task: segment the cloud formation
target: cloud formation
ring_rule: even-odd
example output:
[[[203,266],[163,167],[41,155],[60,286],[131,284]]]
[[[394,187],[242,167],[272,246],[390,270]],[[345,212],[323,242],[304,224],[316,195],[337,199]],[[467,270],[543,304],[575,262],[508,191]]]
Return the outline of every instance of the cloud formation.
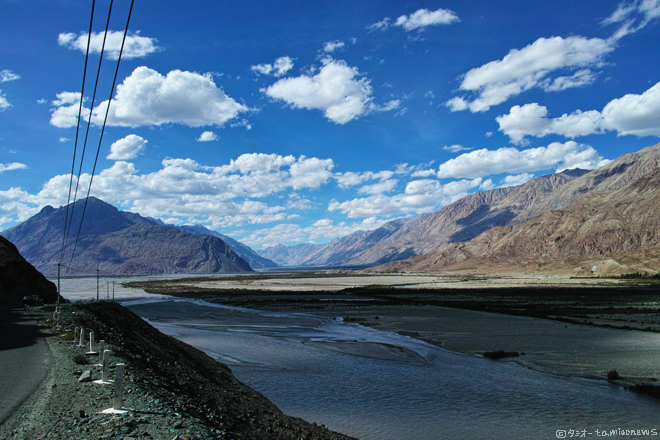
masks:
[[[15,170],[20,169],[28,169],[27,165],[20,163],[13,162],[15,163],[3,164],[0,163],[0,173],[7,171]]]
[[[328,211],[339,211],[351,218],[381,216],[401,215],[413,212],[417,213],[432,212],[463,197],[468,194],[468,190],[477,187],[481,184],[482,178],[468,180],[458,180],[443,185],[438,180],[424,179],[411,181],[407,184],[404,192],[390,197],[378,193],[365,198],[358,198],[342,202],[332,200],[328,207]]]
[[[601,22],[605,25],[619,24],[619,28],[611,38],[615,41],[629,34],[635,33],[642,29],[652,21],[660,17],[660,0],[638,0],[636,1],[620,3],[615,11],[608,17]]]
[[[564,143],[555,142],[545,147],[532,148],[524,150],[509,147],[505,147],[495,150],[480,149],[463,154],[440,165],[437,174],[437,178],[474,178],[505,173],[526,173],[555,168],[556,172],[574,168],[593,169],[608,164],[609,160],[604,159],[593,147],[570,141]]]
[[[557,134],[565,137],[572,138],[594,134],[601,134],[607,131],[616,131],[618,135],[655,136],[660,136],[660,82],[640,95],[630,94],[610,101],[601,112],[594,110],[584,112],[577,110],[570,114],[565,114],[557,118],[549,118],[547,108],[536,103],[532,103],[521,106],[513,106],[508,114],[498,116],[496,120],[499,125],[499,130],[510,137],[512,143],[519,144],[527,144],[526,136],[541,137],[552,134]]]
[[[468,151],[473,149],[474,148],[467,147],[457,144],[449,146],[445,146],[441,149],[454,153],[456,153],[462,151]]]
[[[287,223],[277,225],[271,228],[260,229],[252,232],[240,241],[251,246],[259,246],[268,247],[283,243],[305,243],[310,242],[319,238],[331,238],[348,235],[360,230],[365,231],[375,230],[385,224],[388,220],[379,219],[375,217],[370,217],[358,222],[349,223],[345,222],[340,222],[336,224],[330,219],[322,219],[315,222],[310,226],[304,228],[298,225]]]
[[[241,113],[249,110],[247,106],[239,103],[225,94],[223,90],[216,86],[210,74],[200,74],[193,72],[174,70],[164,76],[154,70],[143,66],[137,68],[118,86],[109,111],[107,125],[133,127],[159,125],[174,123],[186,125],[190,127],[211,126],[221,126]],[[57,95],[58,99],[52,103],[57,107],[53,112],[50,123],[61,128],[76,126],[80,93],[64,92]],[[104,101],[94,108],[91,124],[102,125],[109,101]]]
[[[214,132],[210,131],[205,131],[197,138],[197,142],[205,142],[214,141],[218,139],[217,135]]]
[[[332,177],[333,160],[325,159],[254,153],[242,155],[226,164],[219,166],[204,166],[191,159],[169,158],[163,160],[161,169],[148,173],[140,173],[133,163],[118,159],[110,168],[103,170],[95,176],[91,194],[117,206],[128,208],[146,216],[159,217],[175,222],[210,222],[216,227],[222,227],[282,221],[292,218],[284,206],[272,205],[259,200],[269,196],[293,190],[314,190],[327,183]],[[35,214],[46,204],[57,206],[66,204],[67,200],[70,174],[56,176],[47,181],[37,194],[30,194],[17,187],[0,193],[0,216],[18,216],[12,221],[22,221]],[[137,154],[141,140],[128,137],[123,140],[128,147],[116,153],[124,152],[127,156]],[[83,174],[80,179],[80,191],[87,192],[91,175]],[[24,168],[23,164],[7,164],[1,171]],[[291,204],[289,209],[299,209],[306,204]]]
[[[336,51],[338,49],[345,47],[345,43],[341,41],[329,41],[324,44],[324,48],[323,51],[327,53],[331,53]]]
[[[111,151],[107,158],[113,160],[129,160],[134,158],[144,150],[148,141],[139,136],[131,134],[113,143],[110,149]]]
[[[591,69],[601,65],[605,56],[614,49],[614,43],[598,38],[588,39],[584,37],[576,36],[567,38],[555,37],[538,39],[533,43],[521,49],[512,49],[503,59],[490,62],[479,67],[472,69],[464,75],[459,89],[477,96],[470,101],[467,97],[455,97],[444,103],[452,111],[460,111],[468,109],[472,112],[483,112],[489,110],[491,106],[501,104],[510,98],[535,87],[548,91],[560,91],[575,87],[582,87],[593,82],[595,75]],[[551,78],[551,74],[558,71],[566,71],[571,74]]]
[[[0,71],[0,83],[2,83],[20,79],[20,76],[16,74],[9,70],[5,69],[5,70]]]
[[[370,111],[369,104],[371,100],[372,89],[367,78],[361,78],[357,68],[348,66],[343,60],[336,61],[330,58],[324,58],[323,66],[316,75],[302,75],[298,77],[281,79],[266,89],[261,89],[267,96],[284,101],[293,107],[311,110],[315,109],[322,110],[326,118],[338,124],[344,124],[365,114]]]
[[[403,15],[398,17],[394,25],[402,27],[407,31],[417,30],[420,31],[429,26],[447,24],[451,24],[460,21],[459,17],[451,10],[441,8],[435,11],[430,11],[426,9],[420,9],[409,16]]]
[[[409,15],[402,15],[392,24],[391,19],[387,17],[380,21],[367,26],[367,29],[371,31],[385,31],[391,26],[396,26],[401,27],[407,32],[415,30],[419,32],[423,31],[427,26],[444,25],[451,24],[460,21],[459,17],[451,10],[441,8],[435,11],[430,11],[427,9],[420,9]]]
[[[51,111],[51,115],[50,124],[59,128],[66,128],[73,127],[77,125],[79,111],[81,111],[81,117],[84,121],[88,121],[89,110],[85,108],[80,109],[80,101],[81,93],[77,92],[63,92],[56,95],[57,99],[51,103],[54,108]]]
[[[2,93],[2,91],[0,88],[0,111],[3,111],[8,109],[12,106],[6,98]]]
[[[281,77],[294,67],[293,59],[287,56],[278,58],[273,64],[262,64],[251,66],[251,70],[258,74],[267,75],[272,75],[276,77]]]
[[[122,57],[127,59],[144,57],[161,49],[156,44],[158,39],[140,36],[137,31],[135,34],[126,36]],[[77,36],[73,33],[61,33],[58,37],[58,45],[86,53],[89,34],[83,33]],[[104,52],[107,59],[117,60],[119,56],[124,35],[124,31],[108,31],[106,39]],[[90,53],[100,54],[103,47],[104,32],[95,33],[93,32],[89,41],[90,49]]]

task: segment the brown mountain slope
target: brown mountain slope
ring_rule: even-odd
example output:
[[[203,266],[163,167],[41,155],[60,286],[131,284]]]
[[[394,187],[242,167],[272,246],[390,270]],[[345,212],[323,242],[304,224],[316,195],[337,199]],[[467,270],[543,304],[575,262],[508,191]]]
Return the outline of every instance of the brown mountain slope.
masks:
[[[439,252],[385,265],[370,270],[381,272],[386,271],[410,271],[421,272],[452,271],[490,273],[520,272],[583,273],[594,272],[598,274],[622,273],[633,271],[660,271],[660,196],[660,169],[656,169],[618,190],[602,194],[589,194],[563,210],[550,211],[519,225],[494,228],[469,241],[453,244]]]
[[[562,173],[543,176],[519,186],[480,192],[465,197],[443,208],[408,230],[402,230],[377,245],[370,248],[349,261],[350,264],[365,264],[380,261],[374,257],[389,253],[401,253],[407,249],[416,256],[439,251],[449,244],[469,240],[493,227],[519,224],[528,221],[549,210],[563,209],[590,193],[605,193],[621,188],[643,175],[660,167],[660,143],[643,149],[638,152],[621,156],[607,165],[587,173],[583,170],[568,170]]]

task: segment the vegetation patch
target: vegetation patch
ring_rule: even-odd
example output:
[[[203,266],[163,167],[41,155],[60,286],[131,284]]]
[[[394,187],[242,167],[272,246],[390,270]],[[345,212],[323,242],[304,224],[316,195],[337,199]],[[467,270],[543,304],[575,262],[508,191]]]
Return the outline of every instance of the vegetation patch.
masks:
[[[621,379],[621,377],[617,370],[609,370],[607,374],[607,379],[610,380],[617,380]]]
[[[89,364],[89,360],[84,354],[80,353],[79,353],[75,355],[74,354],[73,361],[77,364],[82,365]]]
[[[657,398],[660,398],[660,386],[651,384],[643,383],[639,383],[641,384],[636,384],[627,388],[629,390],[639,394],[646,395]]]
[[[520,356],[520,353],[511,351],[497,350],[499,351],[490,351],[483,353],[483,357],[494,360],[498,360],[504,358],[512,357],[516,357]]]

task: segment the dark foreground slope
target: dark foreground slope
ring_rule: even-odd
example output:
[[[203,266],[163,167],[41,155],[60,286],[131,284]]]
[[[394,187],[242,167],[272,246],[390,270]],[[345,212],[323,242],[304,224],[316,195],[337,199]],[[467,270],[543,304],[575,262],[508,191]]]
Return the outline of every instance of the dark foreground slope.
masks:
[[[43,298],[46,303],[55,303],[57,300],[57,289],[55,285],[49,281],[29,263],[22,257],[15,246],[8,240],[0,236],[0,305],[19,306],[22,304],[22,298],[26,295],[34,294],[39,295]]]
[[[115,303],[98,302],[72,305],[65,309],[66,326],[78,325],[94,330],[97,337],[109,342],[116,354],[127,360],[127,368],[132,374],[135,382],[151,385],[181,402],[178,411],[203,422],[224,434],[218,438],[237,439],[301,439],[314,440],[351,438],[284,414],[261,394],[235,379],[227,366],[216,361],[201,351],[160,332],[129,310]]]

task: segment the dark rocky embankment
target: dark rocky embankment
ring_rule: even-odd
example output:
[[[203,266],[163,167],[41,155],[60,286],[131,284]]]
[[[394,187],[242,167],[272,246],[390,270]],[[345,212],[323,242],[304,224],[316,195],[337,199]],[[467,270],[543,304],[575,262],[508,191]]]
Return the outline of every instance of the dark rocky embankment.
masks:
[[[287,416],[261,394],[235,379],[227,366],[213,359],[201,351],[160,332],[129,310],[115,303],[98,302],[83,304],[71,304],[63,309],[63,322],[66,328],[81,326],[95,331],[97,340],[106,339],[116,355],[126,360],[127,369],[134,382],[158,389],[161,397],[178,413],[202,422],[218,434],[216,438],[239,439],[301,439],[314,440],[351,438],[297,418]]]
[[[22,298],[27,295],[38,295],[42,297],[46,303],[55,303],[57,300],[57,289],[55,285],[47,279],[22,257],[15,246],[8,240],[0,236],[0,306],[18,306],[22,305]]]

